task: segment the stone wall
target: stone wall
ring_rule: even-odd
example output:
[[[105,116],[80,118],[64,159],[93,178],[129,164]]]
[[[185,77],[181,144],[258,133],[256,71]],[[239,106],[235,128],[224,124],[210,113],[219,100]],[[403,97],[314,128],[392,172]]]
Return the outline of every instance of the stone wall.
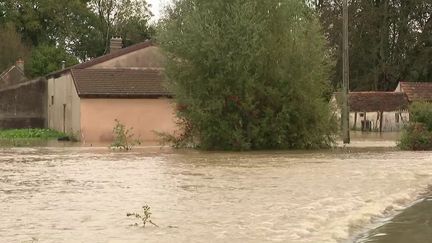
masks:
[[[0,89],[0,129],[23,128],[42,128],[46,127],[46,101],[47,97],[46,90],[47,90],[46,79],[41,78]]]

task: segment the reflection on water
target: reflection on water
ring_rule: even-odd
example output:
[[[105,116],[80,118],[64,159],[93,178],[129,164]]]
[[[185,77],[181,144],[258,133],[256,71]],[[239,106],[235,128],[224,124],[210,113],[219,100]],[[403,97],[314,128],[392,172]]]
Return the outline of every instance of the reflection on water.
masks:
[[[83,148],[20,148],[0,150],[0,242],[89,242],[344,242],[360,232],[366,227],[371,227],[382,218],[393,214],[415,200],[432,180],[432,153],[417,153],[380,150],[369,152],[350,152],[338,151],[316,152],[290,152],[230,153],[174,152],[169,150],[145,149],[129,153],[110,153],[107,149]],[[139,211],[145,203],[152,207],[152,219],[160,228],[152,227],[140,228],[129,226],[137,221],[127,217],[125,213]]]

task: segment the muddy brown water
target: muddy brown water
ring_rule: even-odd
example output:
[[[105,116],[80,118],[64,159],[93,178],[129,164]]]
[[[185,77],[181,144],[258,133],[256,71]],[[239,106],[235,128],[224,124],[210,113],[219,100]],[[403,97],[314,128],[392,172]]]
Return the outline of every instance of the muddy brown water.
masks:
[[[401,152],[390,149],[370,149],[364,150],[348,149],[332,151],[297,152],[216,153],[163,150],[156,148],[139,149],[129,153],[114,153],[105,148],[0,148],[0,242],[351,242],[356,236],[376,227],[386,219],[417,200],[432,181],[432,152]],[[152,219],[160,228],[149,225],[145,228],[131,226],[136,220],[126,217],[126,213],[139,211],[144,204],[151,206]]]

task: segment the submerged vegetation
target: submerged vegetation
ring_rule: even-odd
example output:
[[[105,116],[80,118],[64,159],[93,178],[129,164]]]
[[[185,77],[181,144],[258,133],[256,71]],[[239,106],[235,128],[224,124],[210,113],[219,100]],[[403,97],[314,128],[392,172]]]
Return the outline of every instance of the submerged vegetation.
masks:
[[[129,128],[125,126],[127,125],[122,124],[119,120],[115,119],[115,125],[113,129],[114,140],[110,146],[111,149],[114,150],[127,151],[132,150],[133,146],[138,145],[141,143],[139,139],[135,139],[134,136],[135,136],[132,132],[133,128]]]
[[[10,129],[6,130],[0,130],[0,139],[4,140],[21,139],[43,139],[47,140],[52,139],[57,139],[62,137],[66,137],[67,135],[61,132],[49,129]]]
[[[398,144],[399,147],[404,150],[432,150],[432,103],[421,102],[417,102],[412,104],[409,108],[410,112],[410,122],[404,129],[400,140]]]
[[[219,0],[209,1],[181,0],[175,2],[160,25],[158,40],[168,57],[166,72],[168,79],[168,86],[173,93],[178,105],[177,112],[183,133],[176,137],[168,137],[178,146],[191,146],[207,150],[251,150],[274,149],[305,149],[327,147],[331,145],[336,127],[325,96],[329,89],[330,70],[332,66],[325,39],[317,19],[310,8],[301,0],[276,1],[270,0],[235,0],[231,1]]]
[[[136,213],[127,213],[127,217],[134,217],[141,220],[143,227],[145,227],[147,223],[147,222],[157,227],[160,227],[156,224],[150,219],[152,214],[150,211],[151,208],[147,205],[142,206],[143,212],[142,214]],[[135,223],[134,226],[138,226],[138,223]]]
[[[54,130],[48,129],[9,129],[5,130],[0,130],[0,146],[4,146],[8,147],[10,146],[14,147],[33,146],[37,146],[43,144],[47,141],[52,140],[56,140],[62,138],[69,137],[65,134]]]

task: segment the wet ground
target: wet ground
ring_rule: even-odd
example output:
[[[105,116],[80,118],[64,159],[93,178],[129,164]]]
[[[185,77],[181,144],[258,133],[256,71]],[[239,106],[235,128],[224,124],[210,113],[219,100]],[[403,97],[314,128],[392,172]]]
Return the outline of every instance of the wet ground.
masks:
[[[213,153],[190,151],[176,151],[154,148],[139,149],[129,153],[111,153],[106,147],[94,148],[0,148],[0,242],[334,242],[350,242],[358,235],[378,226],[402,209],[416,201],[432,181],[432,152],[400,152],[387,148],[375,148],[359,149],[354,148],[329,151],[299,152]],[[145,228],[130,226],[139,221],[126,217],[127,212],[138,212],[145,203],[151,206],[152,218],[159,228],[150,225]]]

